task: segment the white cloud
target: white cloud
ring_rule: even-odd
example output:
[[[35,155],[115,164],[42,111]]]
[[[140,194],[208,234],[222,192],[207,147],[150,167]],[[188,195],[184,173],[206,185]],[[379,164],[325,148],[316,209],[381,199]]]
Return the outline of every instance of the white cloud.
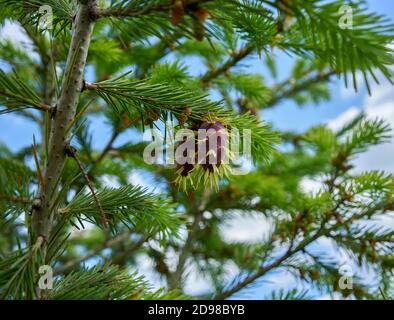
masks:
[[[368,117],[372,119],[378,118],[383,119],[394,129],[394,93],[393,86],[387,81],[382,81],[380,85],[373,85],[371,89],[372,95],[370,96],[366,95],[364,99],[362,108],[352,107],[340,115],[335,119],[329,121],[328,126],[335,130],[339,128],[344,124],[352,119],[359,114],[360,110],[363,110]],[[356,171],[373,170],[379,169],[394,172],[394,137],[391,142],[370,148],[368,152],[360,155],[354,162]]]
[[[305,177],[301,180],[300,184],[301,190],[303,190],[304,192],[315,193],[322,189],[323,183],[323,182],[315,178],[313,179],[309,177]]]
[[[16,46],[23,48],[28,55],[34,60],[39,60],[39,55],[34,49],[31,39],[27,36],[22,27],[22,26],[17,23],[6,20],[4,24],[0,30],[0,39],[4,39],[9,40]]]
[[[185,278],[184,289],[187,294],[192,295],[203,295],[208,293],[212,291],[213,285],[212,280],[207,276],[201,273],[197,268],[196,264],[189,264],[187,271],[188,277]],[[224,272],[223,283],[227,283],[236,277],[240,273],[240,269],[233,263],[227,263],[223,266]]]
[[[21,26],[15,23],[8,21],[6,21],[0,31],[0,38],[10,40],[14,43],[30,43],[30,40],[23,31]]]
[[[326,294],[322,296],[317,298],[316,300],[345,300],[347,299],[343,299],[341,295],[339,293],[335,292],[331,294]]]
[[[165,280],[160,274],[155,271],[155,264],[153,260],[149,257],[146,255],[138,255],[136,259],[137,265],[136,269],[138,272],[138,274],[143,276],[147,279],[149,279],[149,283],[155,291],[166,286]]]
[[[371,118],[379,118],[384,119],[394,130],[394,93],[393,86],[386,82],[384,85],[378,86],[374,86],[372,89],[373,94],[371,97],[367,96],[364,102],[364,109],[367,115]],[[361,170],[382,169],[387,171],[394,172],[394,138],[392,138],[390,143],[384,144],[372,148],[366,153],[361,155],[355,162],[357,169]]]
[[[328,121],[328,127],[332,129],[334,131],[336,131],[342,127],[353,119],[360,113],[360,109],[356,107],[351,107],[341,114],[336,118]]]
[[[251,242],[257,242],[265,240],[269,237],[271,230],[272,224],[268,219],[261,215],[257,216],[237,217],[230,220],[223,226],[221,230],[222,236],[224,240],[229,242],[238,241],[242,242],[246,241]]]
[[[101,178],[102,183],[107,187],[110,188],[116,188],[120,187],[120,185],[116,177],[112,175],[103,175]]]
[[[213,285],[211,281],[207,277],[203,277],[197,270],[192,270],[189,274],[185,281],[184,290],[187,294],[192,296],[195,295],[201,295],[206,294],[212,290]]]

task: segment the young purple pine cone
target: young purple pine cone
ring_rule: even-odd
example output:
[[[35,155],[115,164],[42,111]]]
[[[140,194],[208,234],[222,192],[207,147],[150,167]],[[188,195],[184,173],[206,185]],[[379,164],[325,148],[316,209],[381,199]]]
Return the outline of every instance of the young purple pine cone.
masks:
[[[203,122],[200,127],[199,130],[201,129],[206,130],[206,134],[205,139],[201,140],[199,135],[199,143],[205,144],[205,154],[201,155],[200,148],[199,149],[199,161],[201,164],[201,160],[205,160],[201,165],[204,170],[214,171],[213,165],[220,166],[222,163],[226,154],[226,150],[228,141],[228,137],[227,132],[223,124],[218,121],[213,122]]]
[[[191,171],[193,170],[194,166],[193,164],[186,163],[182,165],[180,164],[177,165],[177,170],[181,169],[182,168],[181,172],[180,170],[180,174],[183,178],[184,177],[188,176]]]
[[[178,157],[176,156],[175,158],[176,170],[182,177],[187,177],[189,174],[194,168],[197,149],[197,145],[196,140],[193,142],[193,146],[195,153],[196,154],[188,155],[188,151],[187,149],[183,150],[182,154]],[[186,139],[185,137],[183,143],[187,140]]]

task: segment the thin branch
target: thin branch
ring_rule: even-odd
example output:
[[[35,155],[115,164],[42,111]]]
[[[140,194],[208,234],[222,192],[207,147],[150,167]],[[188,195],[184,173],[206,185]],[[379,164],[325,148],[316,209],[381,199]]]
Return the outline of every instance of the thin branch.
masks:
[[[63,265],[53,270],[55,275],[67,272],[71,270],[77,266],[84,261],[99,254],[101,251],[107,248],[110,248],[125,240],[131,235],[129,231],[119,235],[112,239],[105,241],[99,246],[85,253],[85,254],[74,260],[69,261]],[[146,242],[144,237],[138,241],[130,248],[127,249],[130,251],[134,251],[137,247],[136,245],[140,243],[141,241]]]
[[[130,18],[149,14],[154,13],[167,13],[173,8],[175,4],[171,3],[172,4],[160,5],[147,5],[142,8],[112,8],[100,9],[98,8],[92,12],[93,17],[97,19],[104,18],[111,18],[109,17],[118,18]],[[200,4],[211,2],[214,0],[189,0],[187,5]]]
[[[189,230],[187,238],[185,243],[180,252],[177,266],[175,271],[169,277],[169,285],[170,289],[175,289],[179,287],[179,283],[181,282],[184,270],[185,265],[188,257],[193,246],[193,242],[198,232],[200,223],[203,219],[203,213],[206,207],[206,205],[209,199],[210,191],[209,189],[205,189],[202,198],[200,205],[197,210],[195,214],[193,224]]]
[[[311,77],[297,84],[293,85],[289,88],[285,88],[291,83],[289,79],[280,84],[275,86],[274,92],[278,92],[264,105],[264,109],[272,108],[280,101],[286,98],[293,96],[298,93],[308,89],[309,86],[317,83],[324,82],[330,79],[332,76],[338,74],[334,71],[330,71],[328,72],[323,72],[313,77]]]
[[[95,165],[96,163],[100,163],[103,160],[110,150],[112,150],[113,146],[113,144],[121,132],[121,130],[119,130],[115,129],[112,134],[111,137],[108,142],[104,148],[101,153],[95,161]]]
[[[43,173],[41,168],[40,165],[38,157],[37,148],[35,142],[35,140],[32,146],[32,150],[36,167],[38,179],[42,188],[46,187],[45,186],[45,183]]]
[[[189,253],[192,248],[193,242],[198,231],[200,222],[202,221],[203,216],[202,212],[198,212],[195,217],[192,225],[188,232],[188,236],[184,245],[181,250],[179,255],[178,262],[175,272],[172,273],[169,278],[169,289],[175,289],[179,287],[179,283],[181,282],[184,269]]]
[[[88,173],[91,176],[95,168],[108,154],[111,150],[115,150],[113,145],[115,141],[118,137],[124,130],[126,128],[115,128],[109,140],[106,145],[103,149],[100,154],[93,162]],[[141,116],[137,116],[137,117],[133,119],[130,123],[127,128],[131,127],[133,125],[138,122],[141,118]]]
[[[273,262],[261,268],[253,274],[247,277],[232,288],[221,293],[214,297],[214,299],[219,300],[225,299],[244,288],[271,270],[279,266],[286,260],[295,254],[301,251],[308,245],[322,236],[326,235],[335,230],[350,222],[355,217],[351,217],[343,223],[339,222],[335,224],[330,228],[324,229],[327,220],[325,218],[322,222],[320,227],[314,235],[308,239],[304,239],[301,243],[292,250],[288,250],[285,254]],[[368,208],[366,211],[356,217],[359,219],[369,215],[374,212],[381,210],[386,211],[387,209],[387,202],[383,202],[378,204],[374,207]]]
[[[87,173],[84,168],[83,165],[78,157],[77,157],[75,148],[69,145],[67,145],[65,151],[68,156],[74,159],[87,184],[88,188],[89,188],[99,210],[103,225],[105,229],[108,229],[108,222],[105,213],[99,200],[97,196],[92,183],[89,178]]]
[[[33,201],[31,199],[24,197],[20,197],[13,195],[0,195],[0,201],[4,201],[11,202],[19,204],[29,204]]]
[[[17,100],[17,101],[25,104],[30,106],[35,109],[38,110],[46,112],[51,112],[53,108],[52,106],[41,103],[34,102],[33,100],[13,94],[13,93],[5,91],[0,91],[0,96],[2,96],[8,98]]]
[[[241,49],[237,52],[232,55],[232,57],[227,60],[224,64],[213,70],[209,71],[204,75],[203,75],[201,79],[201,83],[205,86],[213,79],[226,72],[232,67],[234,66],[240,61],[246,57],[252,52],[254,51],[255,47],[250,45]]]

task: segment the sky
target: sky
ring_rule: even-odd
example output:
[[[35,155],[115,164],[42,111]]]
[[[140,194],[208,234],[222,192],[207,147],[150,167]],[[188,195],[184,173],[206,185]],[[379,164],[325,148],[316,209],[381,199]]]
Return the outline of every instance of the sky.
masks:
[[[334,80],[330,85],[332,96],[332,100],[316,105],[311,104],[301,108],[291,101],[283,101],[275,108],[262,112],[262,118],[272,123],[274,127],[283,130],[293,130],[302,132],[314,125],[325,123],[335,130],[353,118],[362,111],[372,118],[379,117],[385,119],[394,129],[394,93],[393,86],[386,80],[382,78],[380,85],[372,85],[372,96],[368,95],[365,86],[361,85],[358,93],[354,92],[353,88],[346,89],[342,80]],[[33,134],[39,136],[39,128],[30,122],[12,114],[0,115],[0,143],[5,141],[12,150],[18,150],[23,147],[31,144]],[[269,231],[270,222],[252,217],[235,220],[223,229],[223,233],[226,239],[256,241],[265,237]],[[354,160],[355,170],[360,171],[378,169],[394,172],[394,137],[391,142],[384,145],[372,148],[367,152]],[[233,297],[237,298],[263,298],[273,288],[295,286],[293,278],[289,274],[278,273],[267,276],[268,282],[260,283]],[[96,147],[104,146],[111,132],[100,117],[93,120],[93,134]],[[369,7],[372,11],[384,14],[394,21],[394,0],[367,0]],[[0,33],[0,37],[7,37],[29,46],[18,28],[7,23]],[[209,289],[209,283],[201,278],[195,277],[186,283],[187,291],[197,294]],[[292,58],[280,53],[279,57],[279,76],[284,79],[291,67]],[[247,61],[247,69],[254,72],[260,72],[269,78],[268,73],[259,59],[256,57]],[[319,188],[320,182],[310,179],[304,179],[303,184],[304,188],[313,192]],[[200,66],[193,60],[188,60],[191,74],[201,73]],[[134,171],[132,180],[144,185],[144,178]],[[322,239],[320,245],[328,250],[333,250],[332,245],[327,239]],[[149,261],[141,261],[146,274],[149,274]],[[237,271],[234,266],[229,266],[229,280]],[[123,142],[131,137],[124,134],[118,142]],[[330,298],[321,295],[321,299]],[[392,218],[389,222],[394,227]]]

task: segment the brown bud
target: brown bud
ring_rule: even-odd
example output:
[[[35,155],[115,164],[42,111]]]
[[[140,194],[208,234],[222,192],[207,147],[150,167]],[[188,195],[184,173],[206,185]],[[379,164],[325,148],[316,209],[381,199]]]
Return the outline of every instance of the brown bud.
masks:
[[[276,241],[279,240],[279,236],[275,234],[272,234],[271,239],[272,241]]]
[[[294,219],[295,224],[296,223],[300,222],[303,218],[303,214],[299,213],[299,215],[298,213]]]
[[[326,212],[325,213],[325,217],[328,221],[333,215],[333,212],[330,210]]]
[[[154,121],[150,118],[146,118],[144,121],[144,124],[147,125],[151,125],[153,122]]]
[[[187,121],[188,120],[188,116],[185,114],[181,114],[178,120],[178,121],[180,125],[184,125]]]
[[[353,201],[353,195],[347,192],[346,191],[343,195],[343,198],[348,201]]]
[[[160,112],[157,110],[152,110],[151,112],[150,110],[149,117],[144,120],[144,124],[146,125],[150,125],[151,124],[155,121],[159,120],[160,118]]]
[[[313,270],[310,272],[310,275],[313,280],[317,280],[318,279],[320,275],[319,271]]]
[[[247,111],[251,114],[257,117],[258,115],[258,111],[254,108],[249,108]]]
[[[204,8],[200,7],[197,7],[194,11],[198,18],[200,22],[204,22],[208,19],[210,15],[209,11]]]
[[[131,125],[131,121],[129,117],[128,116],[124,114],[122,117],[123,124],[125,127],[129,127]]]
[[[336,219],[340,224],[344,224],[344,221],[342,217],[339,213],[335,213],[335,217]]]
[[[192,112],[192,109],[189,107],[187,107],[183,109],[183,114],[188,115],[186,116],[190,116]]]
[[[183,0],[174,0],[174,3],[170,11],[171,18],[171,22],[173,25],[177,25],[180,21],[184,13],[184,9],[185,1]]]
[[[279,33],[277,33],[274,38],[276,39],[274,40],[281,40],[285,37],[281,34]]]
[[[194,36],[197,41],[202,41],[204,38],[204,23],[199,20],[200,19],[194,18],[193,20],[193,24]]]

